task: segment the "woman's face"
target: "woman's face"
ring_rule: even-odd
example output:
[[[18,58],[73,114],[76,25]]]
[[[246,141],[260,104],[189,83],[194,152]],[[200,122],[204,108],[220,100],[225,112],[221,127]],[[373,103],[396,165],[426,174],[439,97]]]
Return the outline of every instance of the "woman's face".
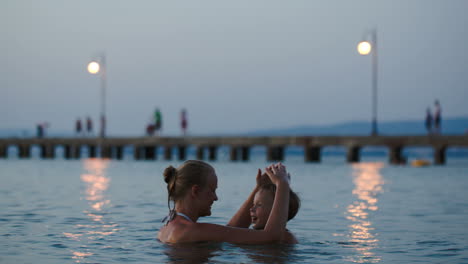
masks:
[[[200,216],[210,216],[211,214],[211,207],[214,202],[218,200],[218,198],[216,194],[217,184],[217,177],[215,173],[214,172],[207,176],[207,182],[206,186],[201,189],[200,194]]]
[[[267,191],[261,190],[255,194],[254,199],[253,205],[250,210],[250,214],[251,218],[252,226],[255,229],[264,229],[270,214],[274,200],[272,194]]]

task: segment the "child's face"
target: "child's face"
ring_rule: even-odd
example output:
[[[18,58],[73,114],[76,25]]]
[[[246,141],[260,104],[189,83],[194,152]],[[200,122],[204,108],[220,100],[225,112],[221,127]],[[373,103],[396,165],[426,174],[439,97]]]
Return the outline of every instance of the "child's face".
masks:
[[[267,191],[261,190],[255,194],[254,199],[253,205],[250,210],[251,221],[254,229],[264,229],[271,211],[274,200],[272,194]]]

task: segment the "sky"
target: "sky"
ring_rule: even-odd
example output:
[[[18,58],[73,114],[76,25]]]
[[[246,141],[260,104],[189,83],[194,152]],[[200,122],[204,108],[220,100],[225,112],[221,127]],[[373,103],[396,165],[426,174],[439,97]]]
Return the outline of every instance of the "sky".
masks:
[[[106,111],[109,135],[141,136],[156,107],[161,110],[163,117],[163,135],[180,135],[180,110],[187,108],[190,134],[238,133],[273,128],[308,125],[327,125],[351,121],[370,121],[372,100],[371,75],[371,56],[360,56],[356,50],[357,43],[368,36],[366,32],[376,27],[378,34],[378,121],[386,121],[423,119],[427,107],[433,107],[435,98],[441,102],[443,118],[468,116],[468,35],[465,31],[468,25],[468,0],[368,0],[221,1],[217,0],[193,1],[45,0],[41,1],[0,0],[0,129],[35,129],[36,123],[49,122],[51,131],[73,132],[75,120],[90,115],[96,122],[100,111],[100,77],[87,72],[86,67],[89,61],[104,53],[107,61]]]

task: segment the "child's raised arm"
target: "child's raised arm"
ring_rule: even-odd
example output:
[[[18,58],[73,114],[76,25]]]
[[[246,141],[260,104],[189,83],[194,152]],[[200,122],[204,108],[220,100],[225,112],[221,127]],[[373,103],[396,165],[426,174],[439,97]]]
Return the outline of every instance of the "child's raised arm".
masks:
[[[256,185],[248,197],[241,206],[236,213],[231,219],[227,225],[234,227],[247,228],[251,225],[250,208],[252,207],[255,194],[258,191],[261,184],[261,180],[262,176],[263,176],[267,178],[269,177],[265,174],[262,175],[261,169],[258,169],[257,175],[256,178]]]

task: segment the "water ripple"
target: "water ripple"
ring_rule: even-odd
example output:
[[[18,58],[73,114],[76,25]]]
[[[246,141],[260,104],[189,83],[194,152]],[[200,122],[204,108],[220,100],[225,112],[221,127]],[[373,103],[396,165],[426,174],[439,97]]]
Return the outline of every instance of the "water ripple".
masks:
[[[213,263],[231,264],[236,263],[316,263],[377,262],[377,258],[366,257],[363,252],[371,252],[380,258],[381,263],[468,263],[466,247],[468,207],[466,200],[467,179],[465,171],[454,173],[450,165],[423,171],[402,167],[387,166],[379,171],[385,184],[373,184],[377,175],[354,175],[355,171],[370,171],[343,164],[341,159],[336,163],[309,164],[287,161],[292,169],[295,190],[301,193],[304,203],[298,215],[288,223],[288,228],[299,237],[300,244],[285,249],[281,245],[253,246],[242,246],[225,243],[210,245],[190,245],[191,249],[171,248],[157,241],[156,234],[161,219],[167,210],[167,192],[163,181],[154,174],[160,173],[169,162],[135,162],[91,161],[92,168],[85,167],[84,161],[9,161],[0,165],[2,180],[0,187],[0,263],[106,263]],[[225,224],[250,192],[252,175],[247,173],[265,165],[263,161],[243,163],[241,174],[239,164],[216,162],[220,183],[219,189],[220,199],[215,204],[212,217],[202,218],[204,222]],[[41,177],[36,176],[39,169],[43,171]],[[83,174],[96,176],[80,178]],[[19,173],[19,166],[26,170]]]
[[[66,248],[68,247],[63,244],[53,244],[50,246],[57,248]]]
[[[419,245],[436,246],[447,246],[452,244],[451,242],[445,241],[432,240],[429,240],[425,241],[418,241],[417,244]]]

